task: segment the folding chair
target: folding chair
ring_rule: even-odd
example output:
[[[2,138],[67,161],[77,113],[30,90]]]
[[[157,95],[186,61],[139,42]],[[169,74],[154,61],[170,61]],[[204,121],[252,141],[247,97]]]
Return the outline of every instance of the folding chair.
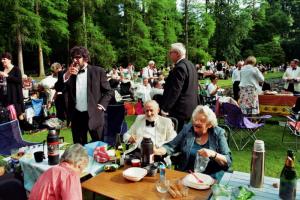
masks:
[[[119,104],[112,105],[108,105],[107,107],[106,114],[106,121],[104,129],[104,137],[103,141],[109,144],[110,145],[114,145],[116,136],[118,133],[123,134],[127,131],[127,124],[125,121],[125,108],[123,103],[119,103]]]
[[[229,128],[230,126],[231,132],[230,137],[234,143],[238,151],[239,150],[243,150],[246,145],[252,140],[254,141],[257,139],[256,134],[259,129],[260,128],[264,126],[264,122],[267,118],[268,119],[272,117],[270,115],[266,115],[258,117],[247,117],[244,115],[239,107],[233,104],[229,103],[223,103],[222,105],[222,109],[224,116],[224,122]],[[235,135],[239,135],[237,136],[240,138],[239,142],[239,146],[234,136]],[[252,120],[254,120],[257,122],[252,122]],[[245,136],[243,134],[244,132]]]
[[[298,137],[300,137],[300,112],[294,113],[296,112],[291,112],[291,115],[289,116],[287,116],[287,121],[283,130],[282,137],[282,143],[293,144],[295,144],[296,148],[296,152],[298,148]],[[284,141],[284,137],[286,132],[286,130],[290,130],[289,134],[296,136],[296,137],[295,141],[291,141],[291,142]]]
[[[35,143],[24,141],[21,134],[21,130],[20,129],[18,120],[14,120],[9,122],[1,124],[0,127],[0,154],[5,155],[10,155],[11,153],[10,154],[11,149],[38,144],[39,143]]]

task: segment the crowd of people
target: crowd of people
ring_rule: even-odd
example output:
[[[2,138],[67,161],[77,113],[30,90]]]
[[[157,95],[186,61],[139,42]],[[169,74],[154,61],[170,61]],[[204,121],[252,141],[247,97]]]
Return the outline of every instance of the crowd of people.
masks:
[[[126,67],[114,68],[107,74],[103,68],[95,66],[89,64],[89,51],[84,47],[76,46],[71,49],[70,54],[72,62],[66,70],[58,63],[53,63],[51,67],[52,74],[41,81],[37,87],[43,87],[46,100],[46,107],[50,108],[54,102],[56,109],[56,114],[59,119],[64,120],[68,119],[71,124],[71,130],[74,145],[67,149],[61,159],[60,164],[46,171],[38,180],[32,190],[29,199],[37,199],[50,196],[77,199],[81,199],[81,189],[78,175],[87,165],[88,158],[86,152],[81,145],[88,143],[87,133],[90,133],[92,141],[102,140],[103,128],[105,124],[104,115],[108,105],[120,102],[127,94],[132,99],[143,102],[144,113],[136,118],[134,123],[123,136],[124,143],[136,144],[138,148],[144,135],[149,135],[153,142],[155,155],[171,155],[177,152],[181,152],[181,160],[177,168],[182,171],[194,170],[195,160],[198,155],[209,158],[209,164],[204,172],[218,179],[231,167],[233,161],[224,130],[218,126],[216,114],[209,106],[201,105],[199,93],[199,74],[208,74],[211,82],[205,87],[208,96],[218,98],[220,89],[218,82],[218,78],[232,77],[234,98],[244,114],[259,114],[259,107],[258,96],[265,82],[262,68],[256,66],[256,57],[250,56],[244,61],[239,61],[235,67],[231,67],[225,62],[207,62],[204,73],[202,65],[194,66],[185,56],[187,51],[182,43],[175,43],[170,46],[169,56],[174,65],[168,71],[167,79],[164,78],[165,73],[157,68],[152,60],[139,72],[135,72],[135,67],[131,64]],[[29,77],[24,76],[22,81],[20,69],[12,64],[12,57],[10,53],[3,53],[2,57],[3,71],[0,71],[1,86],[0,98],[1,106],[14,105],[19,120],[23,122],[25,109],[23,93],[27,98],[37,93],[32,92],[26,96],[26,90],[32,91],[35,84]],[[295,58],[290,64],[283,76],[286,90],[296,94],[300,94],[300,70],[298,66],[299,61]],[[175,126],[171,119],[175,119],[179,123]]]

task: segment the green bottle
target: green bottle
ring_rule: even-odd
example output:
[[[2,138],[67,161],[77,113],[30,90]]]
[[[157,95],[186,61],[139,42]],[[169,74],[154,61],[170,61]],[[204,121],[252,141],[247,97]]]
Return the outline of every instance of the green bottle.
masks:
[[[286,200],[295,200],[296,198],[297,180],[297,176],[294,164],[294,160],[295,160],[294,154],[292,150],[288,150],[287,153],[287,157],[285,163],[285,165],[281,173],[280,178],[280,182],[279,195],[281,199]]]

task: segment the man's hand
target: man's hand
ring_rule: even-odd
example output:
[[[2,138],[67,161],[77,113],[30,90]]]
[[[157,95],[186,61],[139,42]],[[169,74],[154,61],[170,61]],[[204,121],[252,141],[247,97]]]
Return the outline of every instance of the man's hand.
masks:
[[[137,137],[132,135],[129,139],[128,142],[129,143],[131,144],[136,143],[137,138],[135,138]]]
[[[165,117],[169,115],[169,113],[165,112],[162,110],[161,111],[161,115]]]
[[[8,74],[4,73],[6,72],[0,71],[0,76],[3,77],[8,77]]]

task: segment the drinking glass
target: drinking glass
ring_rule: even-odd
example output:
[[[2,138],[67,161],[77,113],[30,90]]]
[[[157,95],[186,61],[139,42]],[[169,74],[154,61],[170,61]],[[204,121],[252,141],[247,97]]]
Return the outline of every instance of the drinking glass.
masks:
[[[168,180],[158,180],[156,183],[156,188],[158,192],[162,193],[166,193],[168,190],[170,185],[170,181]]]
[[[200,173],[204,172],[208,164],[209,160],[209,158],[208,157],[204,157],[200,155],[197,152],[194,168],[194,172],[196,172]]]

